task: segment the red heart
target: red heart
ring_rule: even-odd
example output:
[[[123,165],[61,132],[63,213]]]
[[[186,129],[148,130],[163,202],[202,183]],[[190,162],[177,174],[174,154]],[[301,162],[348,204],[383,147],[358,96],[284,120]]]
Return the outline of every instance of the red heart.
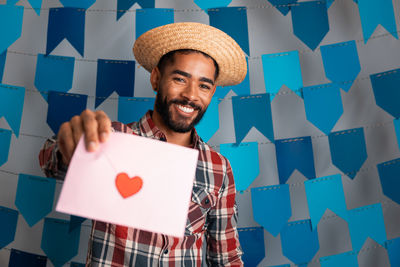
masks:
[[[143,183],[142,179],[138,176],[131,178],[125,173],[119,173],[116,178],[115,182],[118,190],[122,197],[125,198],[129,197],[135,194],[141,190]]]

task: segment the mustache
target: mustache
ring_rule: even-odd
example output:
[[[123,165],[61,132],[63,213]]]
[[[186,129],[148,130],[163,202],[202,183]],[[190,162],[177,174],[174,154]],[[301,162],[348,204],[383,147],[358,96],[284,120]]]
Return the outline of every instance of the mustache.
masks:
[[[193,109],[197,110],[201,110],[201,107],[192,102],[191,102],[187,100],[173,99],[174,100],[170,100],[170,104],[176,104],[184,106],[187,105],[191,106]]]

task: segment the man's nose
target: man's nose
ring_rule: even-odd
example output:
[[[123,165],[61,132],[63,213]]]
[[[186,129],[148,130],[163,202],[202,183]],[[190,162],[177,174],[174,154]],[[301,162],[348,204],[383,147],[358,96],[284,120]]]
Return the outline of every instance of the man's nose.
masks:
[[[185,88],[182,94],[185,98],[191,101],[193,101],[197,100],[198,94],[197,86],[194,82],[190,82]]]

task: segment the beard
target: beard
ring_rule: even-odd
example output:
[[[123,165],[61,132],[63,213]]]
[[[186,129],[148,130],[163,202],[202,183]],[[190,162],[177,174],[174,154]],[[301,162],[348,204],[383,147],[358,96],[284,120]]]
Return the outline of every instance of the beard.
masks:
[[[207,108],[206,106],[204,109],[194,103],[187,100],[181,99],[174,99],[167,101],[166,97],[163,95],[162,90],[160,86],[155,101],[155,109],[160,115],[164,123],[167,127],[175,132],[184,133],[191,131],[194,127],[202,118]],[[187,105],[193,108],[198,111],[197,115],[191,122],[186,118],[177,119],[173,119],[170,109],[173,104],[176,104],[184,106]]]

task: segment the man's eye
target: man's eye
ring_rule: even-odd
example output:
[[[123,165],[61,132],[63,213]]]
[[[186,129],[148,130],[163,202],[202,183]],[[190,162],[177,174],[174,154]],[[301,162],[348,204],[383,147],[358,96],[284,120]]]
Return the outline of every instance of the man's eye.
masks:
[[[203,84],[199,86],[202,88],[205,89],[210,89],[210,87],[204,84]]]
[[[183,78],[175,77],[172,79],[179,82],[184,82],[184,79]]]

